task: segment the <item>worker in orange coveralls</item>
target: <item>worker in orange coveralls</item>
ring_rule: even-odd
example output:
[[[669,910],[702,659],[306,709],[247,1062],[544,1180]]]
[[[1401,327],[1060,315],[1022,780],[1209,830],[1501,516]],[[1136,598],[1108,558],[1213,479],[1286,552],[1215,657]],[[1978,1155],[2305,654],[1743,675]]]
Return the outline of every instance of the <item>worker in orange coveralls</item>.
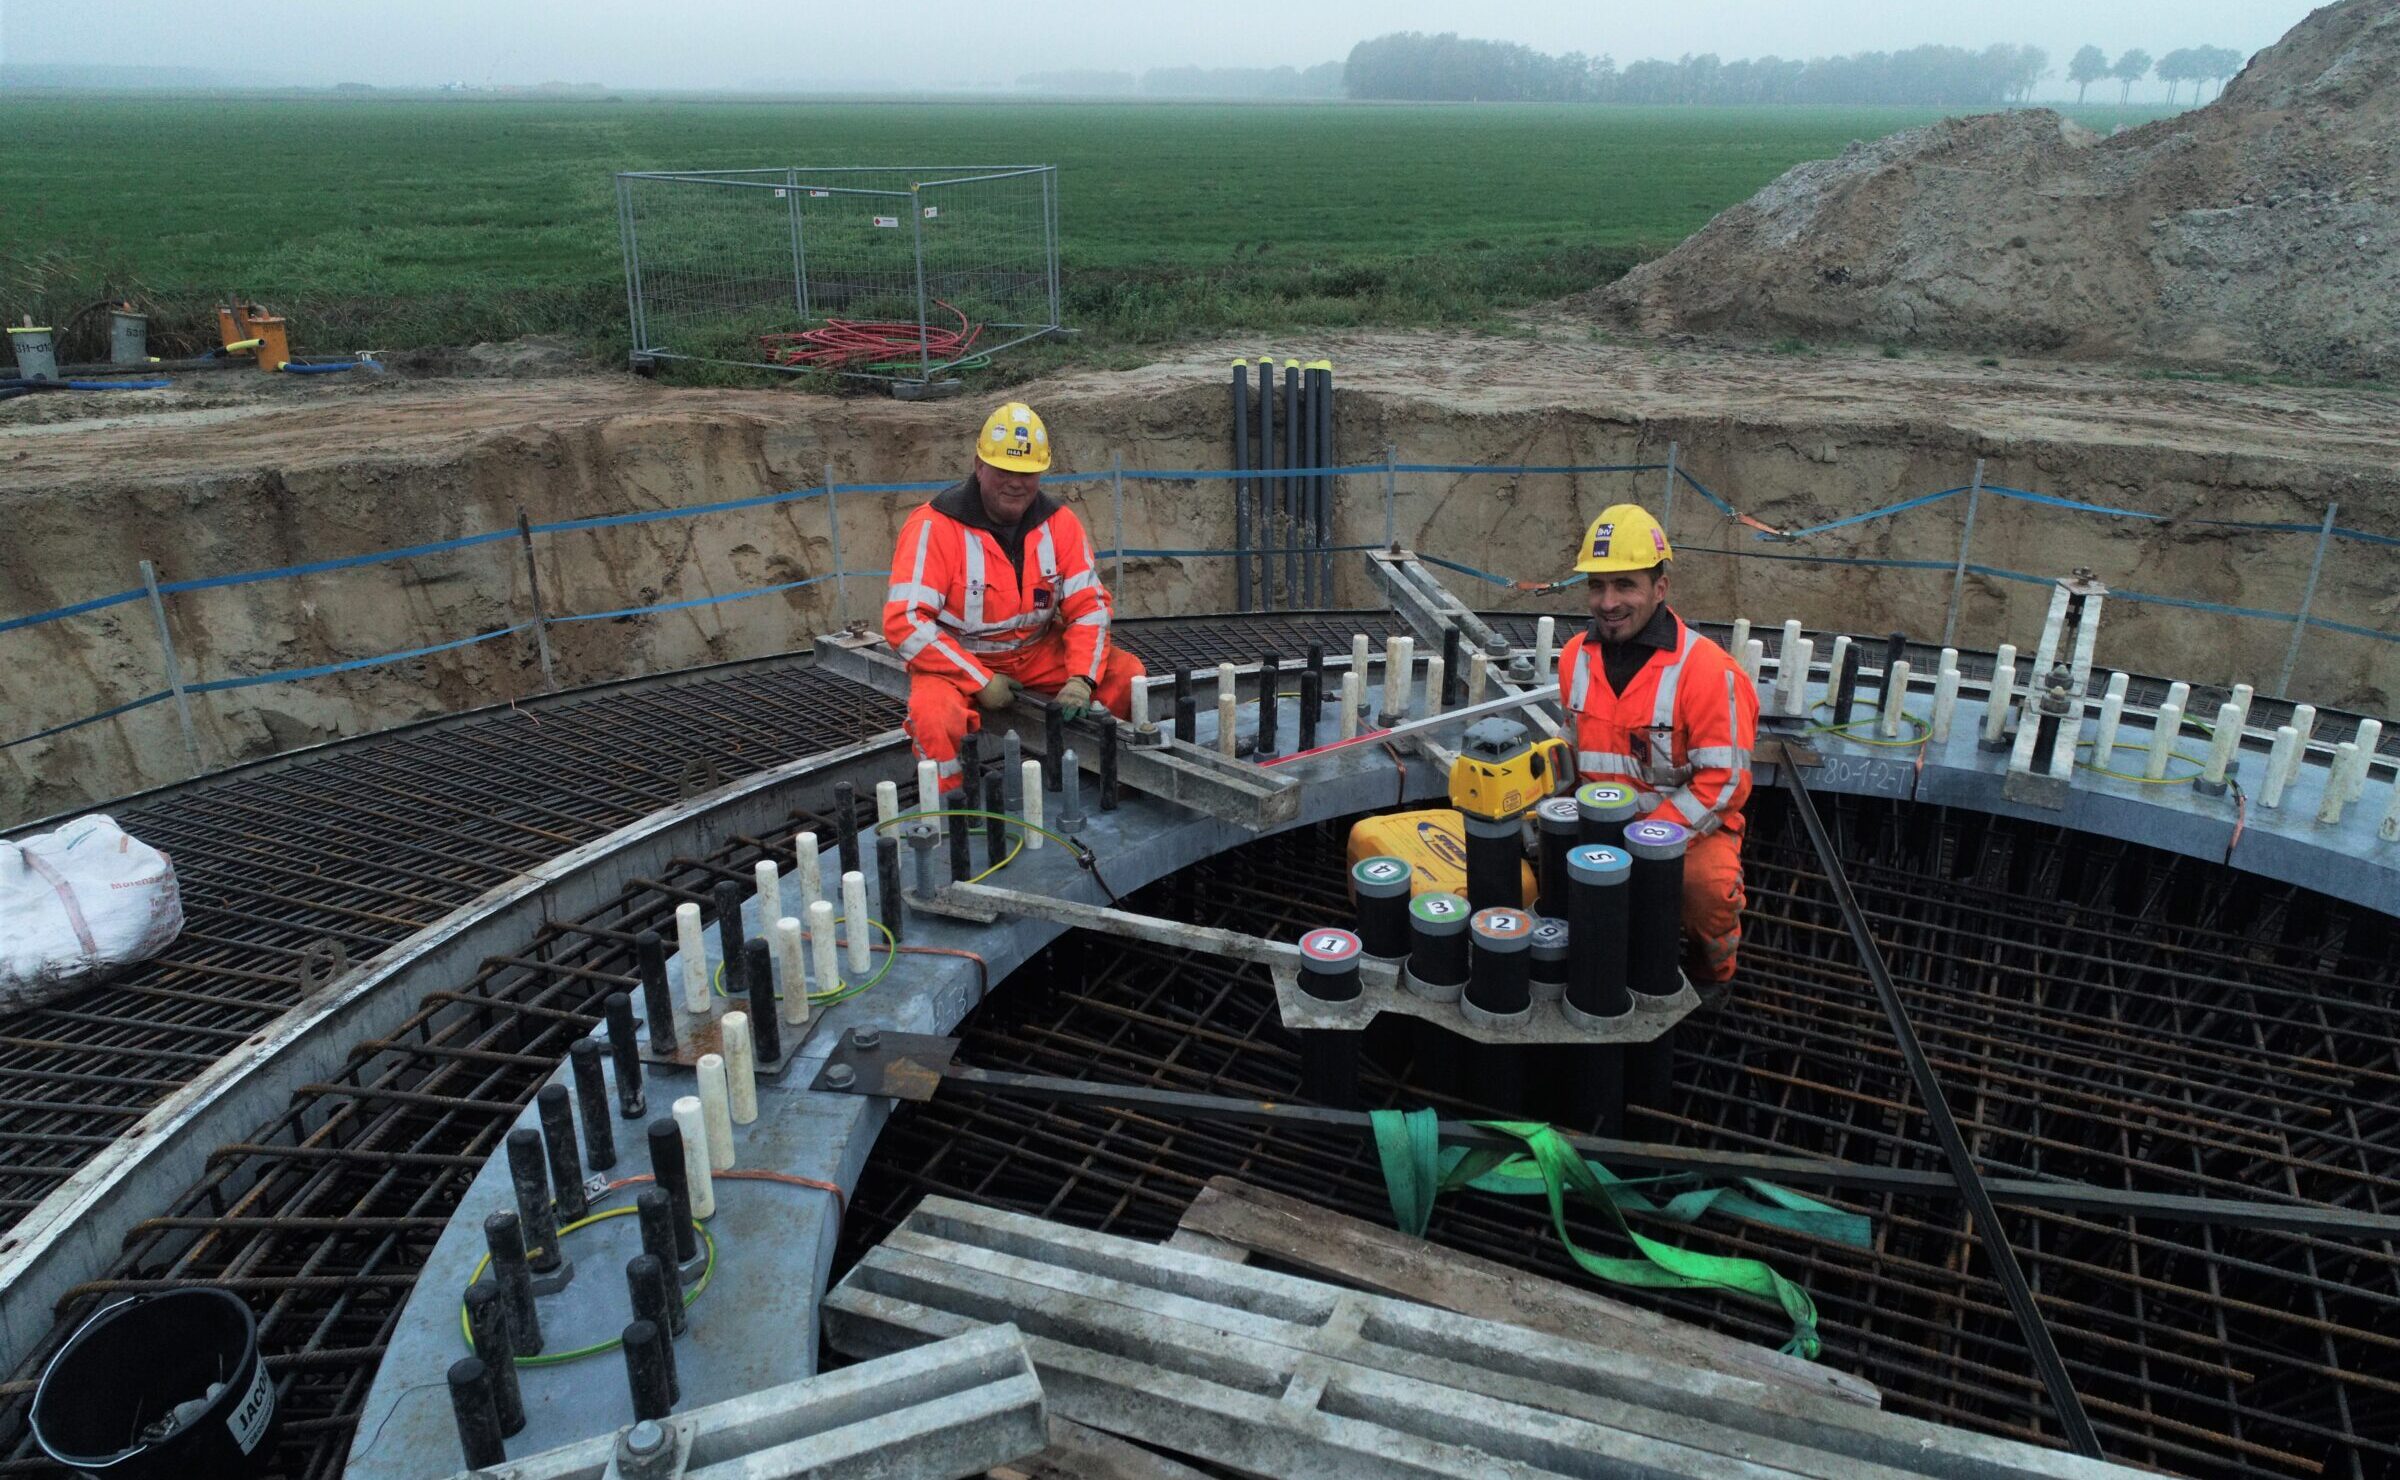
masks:
[[[1758,713],[1756,689],[1725,649],[1686,625],[1666,603],[1672,552],[1659,521],[1637,505],[1619,504],[1603,511],[1588,530],[1575,568],[1586,575],[1591,627],[1565,643],[1558,662],[1562,698],[1574,726],[1577,771],[1583,780],[1630,786],[1645,819],[1678,823],[1692,832],[1684,858],[1682,921],[1686,937],[1686,970],[1696,983],[1722,983],[1734,975],[1745,899],[1740,854]]]
[[[971,476],[908,515],[897,538],[883,615],[884,635],[912,674],[906,726],[918,757],[935,762],[945,795],[963,785],[959,754],[962,736],[981,725],[979,711],[1003,710],[1021,690],[1053,697],[1071,723],[1096,706],[1122,718],[1129,712],[1131,684],[1145,672],[1138,658],[1111,641],[1112,600],[1100,579],[1092,543],[1080,518],[1040,491],[1040,476],[1052,459],[1045,425],[1028,405],[1012,401],[992,413],[978,435]]]

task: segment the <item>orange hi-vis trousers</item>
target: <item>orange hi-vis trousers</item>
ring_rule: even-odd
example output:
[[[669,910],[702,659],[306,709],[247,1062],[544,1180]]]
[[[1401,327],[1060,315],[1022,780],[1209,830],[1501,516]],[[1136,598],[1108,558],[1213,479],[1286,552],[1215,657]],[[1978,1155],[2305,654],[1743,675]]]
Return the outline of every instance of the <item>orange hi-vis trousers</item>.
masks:
[[[1736,968],[1741,933],[1740,916],[1746,902],[1738,833],[1721,830],[1690,839],[1684,857],[1682,920],[1686,938],[1685,969],[1695,982],[1718,983],[1730,979]]]
[[[977,688],[961,675],[919,671],[911,674],[906,729],[918,757],[938,764],[945,795],[963,785],[957,765],[960,744],[966,732],[981,729],[981,714],[972,700]],[[1064,636],[1038,642],[1013,653],[977,655],[993,672],[1011,677],[1029,693],[1052,696],[1071,678]],[[1121,718],[1129,714],[1131,684],[1146,672],[1140,660],[1123,646],[1109,646],[1094,694],[1096,704]]]

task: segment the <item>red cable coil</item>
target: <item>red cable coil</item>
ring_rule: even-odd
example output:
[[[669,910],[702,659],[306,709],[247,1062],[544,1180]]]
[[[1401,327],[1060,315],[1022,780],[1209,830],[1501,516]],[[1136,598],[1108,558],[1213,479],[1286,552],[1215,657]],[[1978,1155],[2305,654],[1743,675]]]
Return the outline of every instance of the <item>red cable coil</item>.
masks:
[[[947,302],[934,300],[942,308],[960,317],[958,331],[923,329],[913,322],[829,319],[823,327],[804,331],[762,335],[759,341],[773,364],[829,368],[918,358],[922,354],[941,361],[964,357],[981,333],[982,325],[972,325],[965,314]]]

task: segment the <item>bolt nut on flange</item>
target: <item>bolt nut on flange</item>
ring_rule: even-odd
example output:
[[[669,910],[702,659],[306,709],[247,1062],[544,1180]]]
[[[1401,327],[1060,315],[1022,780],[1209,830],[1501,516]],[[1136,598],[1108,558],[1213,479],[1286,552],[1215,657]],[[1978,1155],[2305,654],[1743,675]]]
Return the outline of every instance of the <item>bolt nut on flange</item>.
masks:
[[[683,1471],[682,1457],[686,1450],[679,1424],[645,1419],[634,1423],[620,1434],[610,1474],[620,1480],[675,1480]]]
[[[859,1051],[874,1051],[880,1048],[881,1035],[879,1030],[872,1028],[858,1028],[851,1031],[849,1037],[852,1048]]]
[[[830,1087],[838,1089],[846,1089],[855,1082],[855,1073],[849,1065],[836,1063],[827,1066],[823,1074],[823,1082]]]

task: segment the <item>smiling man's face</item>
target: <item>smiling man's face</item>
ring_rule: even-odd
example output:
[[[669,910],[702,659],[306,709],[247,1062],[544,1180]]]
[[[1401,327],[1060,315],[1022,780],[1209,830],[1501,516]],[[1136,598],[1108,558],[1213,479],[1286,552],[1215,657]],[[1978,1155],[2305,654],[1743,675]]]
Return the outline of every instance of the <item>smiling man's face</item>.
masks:
[[[1030,507],[1038,491],[1040,480],[1039,473],[1008,471],[979,460],[976,464],[976,481],[986,515],[997,525],[1012,526],[1020,522]]]
[[[1668,576],[1660,569],[1642,571],[1596,573],[1587,577],[1587,599],[1594,626],[1603,642],[1622,643],[1641,631],[1666,599]]]

